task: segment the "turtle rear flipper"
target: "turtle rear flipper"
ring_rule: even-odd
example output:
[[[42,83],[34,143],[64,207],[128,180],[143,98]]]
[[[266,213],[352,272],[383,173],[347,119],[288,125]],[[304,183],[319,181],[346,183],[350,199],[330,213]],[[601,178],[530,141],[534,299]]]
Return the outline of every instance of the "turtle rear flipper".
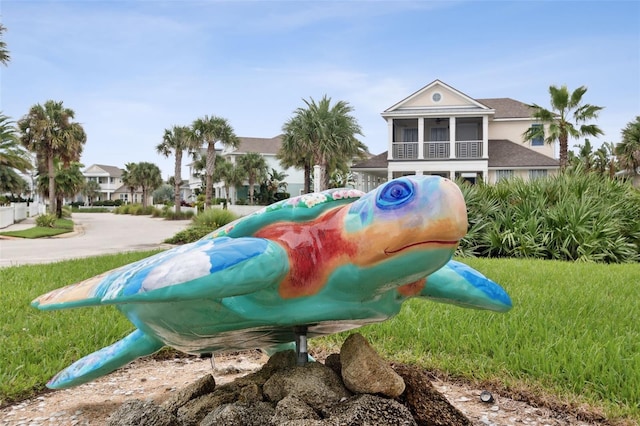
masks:
[[[82,358],[60,372],[47,383],[47,387],[53,389],[60,389],[72,387],[82,384],[109,373],[117,369],[142,356],[148,355],[153,353],[164,347],[163,343],[139,330],[136,330],[121,340]]]

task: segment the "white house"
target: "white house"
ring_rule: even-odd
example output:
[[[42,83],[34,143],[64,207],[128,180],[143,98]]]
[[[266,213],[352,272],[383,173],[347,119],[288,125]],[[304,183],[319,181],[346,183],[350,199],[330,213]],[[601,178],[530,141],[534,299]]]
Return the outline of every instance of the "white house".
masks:
[[[559,169],[559,163],[555,157],[556,147],[545,143],[542,139],[524,141],[522,135],[529,127],[542,125],[531,118],[532,108],[526,104],[510,98],[475,99],[448,85],[438,79],[390,107],[381,114],[388,127],[388,151],[351,167],[356,176],[358,189],[368,191],[389,179],[410,174],[423,174],[438,175],[452,179],[461,178],[474,182],[480,179],[493,184],[503,178],[514,176],[530,179],[556,173]]]
[[[286,174],[287,192],[293,196],[301,194],[304,186],[304,171],[291,168],[283,168],[280,164],[276,156],[282,145],[282,139],[280,135],[272,138],[239,137],[239,143],[237,148],[229,147],[225,147],[215,153],[235,165],[238,158],[243,155],[252,152],[260,154],[265,160],[269,170],[273,169]],[[246,199],[248,195],[248,182],[245,182],[243,188],[230,188],[229,197],[233,205],[239,199]],[[189,186],[193,192],[202,185],[201,179],[194,175],[194,166],[192,162],[189,166]],[[219,198],[225,198],[225,190],[223,182],[216,182],[214,185],[214,197]]]

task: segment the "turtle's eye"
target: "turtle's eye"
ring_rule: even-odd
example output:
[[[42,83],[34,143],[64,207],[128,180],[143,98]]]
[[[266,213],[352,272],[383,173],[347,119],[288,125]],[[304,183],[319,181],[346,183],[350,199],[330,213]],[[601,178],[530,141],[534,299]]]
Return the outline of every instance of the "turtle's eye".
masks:
[[[382,189],[378,195],[376,201],[377,206],[382,209],[392,209],[399,208],[414,197],[414,188],[409,182],[403,181],[395,181]]]

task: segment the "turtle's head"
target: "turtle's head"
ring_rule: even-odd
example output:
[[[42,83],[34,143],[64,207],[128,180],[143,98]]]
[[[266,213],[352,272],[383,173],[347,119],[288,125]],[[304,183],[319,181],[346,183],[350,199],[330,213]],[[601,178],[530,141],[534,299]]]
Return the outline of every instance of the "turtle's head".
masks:
[[[468,225],[466,207],[462,193],[454,182],[438,176],[422,176],[418,175],[399,178],[388,182],[367,194],[350,205],[346,216],[345,227],[347,233],[358,237],[365,263],[374,263],[396,257],[419,252],[439,253],[434,260],[436,269],[442,266],[452,255],[460,239],[466,234]]]

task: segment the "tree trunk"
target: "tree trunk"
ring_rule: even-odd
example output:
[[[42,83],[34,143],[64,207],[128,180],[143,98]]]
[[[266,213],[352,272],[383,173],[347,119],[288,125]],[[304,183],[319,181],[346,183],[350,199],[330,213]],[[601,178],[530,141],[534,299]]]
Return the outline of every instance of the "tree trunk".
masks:
[[[61,219],[62,217],[62,213],[63,197],[60,195],[56,197],[56,215],[58,219]]]
[[[145,208],[147,207],[147,191],[145,186],[142,186],[142,207]]]
[[[182,154],[182,150],[176,149],[175,157],[174,178],[174,198],[175,210],[176,218],[180,219],[181,207],[181,198],[180,194],[181,180],[181,168]]]
[[[211,208],[212,199],[213,175],[215,163],[215,142],[210,141],[207,146],[206,165],[206,179],[205,202],[205,209]]]
[[[248,180],[249,186],[249,193],[250,205],[254,205],[254,182],[252,178],[250,176]]]
[[[311,165],[308,163],[306,163],[304,169],[304,193],[310,193],[312,192],[311,177]]]
[[[566,168],[568,159],[568,135],[560,135],[559,140],[559,158],[560,168],[563,172]]]
[[[54,159],[52,154],[49,154],[47,160],[48,173],[49,181],[49,203],[50,201],[49,210],[50,214],[56,214],[56,208],[55,185],[55,172]]]

